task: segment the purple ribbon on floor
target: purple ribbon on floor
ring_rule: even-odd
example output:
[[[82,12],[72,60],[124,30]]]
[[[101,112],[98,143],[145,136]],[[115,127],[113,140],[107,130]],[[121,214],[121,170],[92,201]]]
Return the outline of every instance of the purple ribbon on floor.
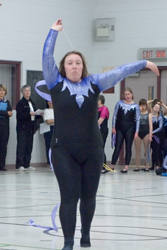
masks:
[[[49,227],[37,225],[33,219],[31,219],[26,223],[29,225],[40,228],[44,228],[45,229],[58,231],[58,228],[55,223],[56,215],[58,207],[60,203],[58,203],[53,210],[51,215],[51,219],[52,221],[53,227]],[[46,85],[46,83],[43,79],[42,81],[40,81],[36,84],[35,89],[38,94],[44,99],[48,101],[52,101],[51,99],[51,95],[50,95],[39,90],[38,87],[41,86]],[[49,151],[49,155],[50,165],[53,171],[54,171],[53,166],[51,160],[51,148]]]
[[[58,227],[57,227],[55,222],[57,210],[60,203],[58,203],[53,210],[51,215],[51,219],[52,221],[53,227],[40,226],[41,225],[36,224],[34,220],[32,219],[31,219],[26,223],[29,225],[36,227],[45,229],[49,230],[53,230],[58,231]]]

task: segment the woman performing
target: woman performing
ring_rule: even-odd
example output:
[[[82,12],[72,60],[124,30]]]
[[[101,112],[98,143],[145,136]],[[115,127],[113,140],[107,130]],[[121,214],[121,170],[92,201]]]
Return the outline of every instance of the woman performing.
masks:
[[[140,124],[138,136],[134,141],[136,153],[136,169],[133,170],[136,171],[140,171],[140,165],[141,149],[141,145],[143,140],[144,148],[145,161],[146,165],[145,168],[142,170],[147,171],[149,171],[148,151],[149,145],[149,141],[151,144],[152,138],[152,115],[148,112],[148,108],[147,101],[144,99],[140,99],[139,103],[140,111]]]
[[[156,65],[148,61],[141,61],[121,66],[109,72],[95,75],[88,75],[87,69],[84,57],[80,52],[74,51],[68,53],[61,59],[59,70],[54,61],[53,55],[55,43],[59,32],[63,29],[62,20],[58,20],[53,24],[45,42],[43,53],[43,74],[47,85],[50,90],[53,104],[55,121],[54,129],[51,146],[52,150],[52,161],[56,177],[58,181],[61,196],[60,215],[60,219],[64,236],[64,246],[62,250],[71,250],[73,249],[76,220],[77,204],[80,198],[81,227],[81,247],[90,247],[90,229],[95,209],[96,199],[96,195],[102,168],[104,156],[103,143],[97,121],[97,106],[99,93],[113,86],[128,75],[147,67],[154,71],[158,75],[159,73]]]
[[[131,158],[131,151],[133,140],[133,139],[137,139],[138,135],[140,120],[140,109],[138,105],[139,104],[134,103],[133,98],[133,93],[131,89],[127,87],[124,91],[123,94],[123,100],[118,101],[115,107],[113,116],[112,125],[112,134],[116,134],[116,140],[115,149],[112,158],[111,165],[111,169],[114,169],[114,165],[115,165],[119,156],[124,139],[125,141],[126,152],[125,157],[125,165],[124,169],[119,172],[123,173],[127,173],[128,172],[128,168]]]

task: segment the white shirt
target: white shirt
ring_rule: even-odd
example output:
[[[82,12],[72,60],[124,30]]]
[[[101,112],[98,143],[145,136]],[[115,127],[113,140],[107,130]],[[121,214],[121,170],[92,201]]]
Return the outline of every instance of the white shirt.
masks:
[[[54,121],[54,114],[53,109],[46,108],[48,109],[44,109],[44,113],[43,118],[44,122],[46,122],[46,120],[52,120],[53,119]]]
[[[34,112],[34,109],[31,102],[29,101],[28,103],[30,107],[30,112]],[[31,116],[31,121],[35,121],[35,116]]]

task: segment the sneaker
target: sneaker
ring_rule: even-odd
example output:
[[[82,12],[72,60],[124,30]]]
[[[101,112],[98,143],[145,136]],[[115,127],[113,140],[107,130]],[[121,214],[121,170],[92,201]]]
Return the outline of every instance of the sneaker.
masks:
[[[28,170],[32,171],[36,170],[36,168],[31,166],[30,166],[24,170]]]
[[[22,166],[17,169],[19,171],[25,171],[25,168]]]

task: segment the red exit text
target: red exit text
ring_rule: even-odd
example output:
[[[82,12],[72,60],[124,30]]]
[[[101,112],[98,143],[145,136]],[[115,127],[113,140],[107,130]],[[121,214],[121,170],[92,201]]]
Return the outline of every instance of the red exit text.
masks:
[[[153,58],[166,58],[166,50],[155,50],[155,52],[152,50],[146,50],[148,51],[143,51],[143,57],[144,59]]]

